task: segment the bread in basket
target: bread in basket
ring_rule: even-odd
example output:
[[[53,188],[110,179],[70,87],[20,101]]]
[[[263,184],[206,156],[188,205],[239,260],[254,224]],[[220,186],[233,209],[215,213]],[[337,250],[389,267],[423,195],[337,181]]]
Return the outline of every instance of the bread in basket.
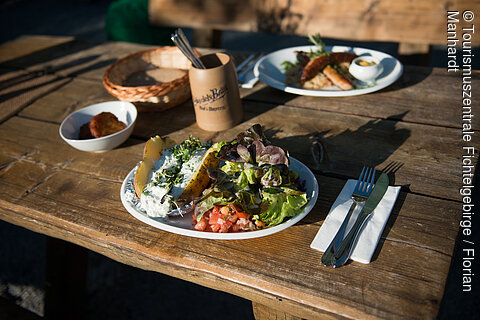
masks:
[[[190,61],[183,55],[177,47],[162,47],[152,49],[144,50],[131,54],[113,63],[106,71],[103,78],[103,83],[107,91],[120,100],[134,103],[139,111],[161,111],[169,109],[182,103],[188,99],[191,95],[188,77],[188,70],[191,65]]]

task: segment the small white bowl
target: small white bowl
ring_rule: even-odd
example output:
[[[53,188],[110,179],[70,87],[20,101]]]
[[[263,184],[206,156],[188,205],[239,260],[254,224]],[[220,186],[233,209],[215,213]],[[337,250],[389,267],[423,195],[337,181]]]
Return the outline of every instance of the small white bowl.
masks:
[[[371,82],[375,80],[383,71],[383,67],[381,63],[377,58],[370,56],[361,56],[354,59],[351,63],[349,69],[350,74],[359,80],[366,82]],[[365,61],[368,63],[375,63],[367,66],[363,66],[359,64],[361,61]]]
[[[109,101],[111,102],[98,103],[78,110],[69,115],[61,124],[59,129],[59,133],[63,140],[73,147],[81,151],[98,152],[102,152],[110,150],[116,147],[128,139],[133,130],[137,116],[137,109],[132,103],[123,101]],[[110,112],[116,116],[118,120],[124,122],[127,126],[125,129],[110,135],[102,137],[82,140],[78,139],[80,127],[91,120],[91,118],[102,112]]]

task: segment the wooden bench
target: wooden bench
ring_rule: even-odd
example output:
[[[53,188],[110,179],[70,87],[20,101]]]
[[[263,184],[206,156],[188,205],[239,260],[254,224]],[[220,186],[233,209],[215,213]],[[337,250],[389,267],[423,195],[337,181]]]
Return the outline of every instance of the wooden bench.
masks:
[[[149,20],[152,25],[179,26],[194,28],[194,45],[209,47],[219,47],[221,30],[253,32],[264,32],[278,34],[292,34],[305,36],[309,34],[320,32],[322,37],[356,41],[399,42],[399,55],[408,55],[425,54],[427,58],[432,45],[447,45],[447,11],[458,11],[457,35],[461,38],[461,28],[471,26],[472,22],[465,22],[462,18],[462,11],[467,10],[480,13],[480,1],[456,0],[445,2],[433,0],[406,1],[388,0],[369,0],[365,1],[351,0],[224,0],[206,0],[202,1],[186,0],[182,1],[172,0],[149,0]],[[480,37],[474,37],[472,45],[480,46]]]

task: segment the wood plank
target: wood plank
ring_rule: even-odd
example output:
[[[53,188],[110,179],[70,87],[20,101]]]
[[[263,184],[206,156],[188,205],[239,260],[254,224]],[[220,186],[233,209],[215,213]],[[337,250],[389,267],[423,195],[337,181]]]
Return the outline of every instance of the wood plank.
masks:
[[[287,314],[260,304],[258,303],[252,302],[252,306],[254,314],[256,320],[275,320],[279,319],[290,320],[300,320],[301,318]]]
[[[321,253],[308,248],[325,218],[332,203],[346,181],[324,176],[317,176],[322,192],[314,209],[300,224],[274,235],[258,239],[221,242],[188,238],[160,231],[144,224],[129,215],[121,205],[118,190],[123,179],[139,158],[144,145],[133,142],[113,151],[101,154],[93,154],[76,151],[61,142],[57,134],[57,124],[14,117],[0,126],[0,159],[7,162],[0,173],[0,215],[3,220],[86,247],[121,262],[145,269],[160,272],[232,293],[293,315],[308,318],[318,313],[358,318],[396,318],[407,317],[432,318],[438,311],[459,225],[460,213],[456,202],[403,193],[389,221],[374,261],[369,265],[354,263],[336,270],[324,268],[319,264]],[[295,125],[285,125],[282,131],[270,131],[282,145],[304,144],[305,140],[294,140],[287,133],[311,129],[312,124],[294,121]],[[277,112],[290,119],[297,120],[304,111],[287,107],[278,107],[264,112],[260,117],[268,118],[267,126],[274,130],[278,128],[270,124],[278,117]],[[197,130],[190,129],[174,132],[172,137],[178,137]],[[359,117],[350,117],[350,124],[364,121]],[[215,138],[222,139],[228,133],[222,133]],[[389,280],[379,283],[374,280],[379,278]],[[433,136],[444,136],[437,131]],[[430,259],[418,259],[426,255]],[[329,124],[336,123],[331,118]]]
[[[71,81],[71,78],[64,78],[56,76],[57,75],[38,73],[29,73],[17,70],[2,73],[0,70],[0,123],[19,112],[34,101],[39,98]]]
[[[292,155],[313,168],[315,167],[310,148],[314,137],[320,138],[325,148],[328,159],[318,170],[323,173],[338,174],[347,177],[356,177],[364,164],[382,169],[392,162],[404,164],[396,176],[396,183],[406,187],[413,192],[449,199],[459,200],[461,197],[458,191],[461,185],[461,167],[459,160],[462,154],[463,143],[458,137],[459,129],[423,125],[386,119],[378,119],[284,106],[275,106],[248,102],[244,103],[246,121],[236,127],[221,133],[212,133],[201,130],[196,124],[191,105],[187,104],[162,113],[140,114],[133,134],[145,140],[154,135],[168,135],[177,141],[182,141],[191,134],[205,141],[231,140],[238,133],[256,123],[262,124],[272,141],[287,148]],[[15,120],[2,130],[20,131],[13,123],[21,120]],[[35,143],[36,138],[33,134],[26,145]],[[479,148],[478,141],[473,141],[472,146]],[[56,129],[52,129],[52,136],[57,134]],[[35,124],[28,124],[34,130]],[[139,160],[139,154],[133,158]],[[61,141],[57,135],[56,141]]]
[[[246,3],[242,1],[220,1],[212,0],[199,2],[193,1],[157,0],[149,0],[149,22],[156,25],[179,26],[225,30],[278,33],[305,35],[319,32],[325,37],[365,41],[406,42],[424,44],[446,44],[446,11],[453,10],[461,12],[456,17],[460,19],[457,28],[470,27],[471,23],[462,22],[461,13],[465,10],[480,11],[480,1],[456,0],[445,3],[432,0],[423,0],[414,2],[389,0],[365,1],[343,0],[333,2],[326,0],[253,0]],[[478,46],[480,42],[479,38],[472,37],[473,43]]]
[[[43,60],[52,55],[52,53],[60,49],[64,49],[72,44],[75,41],[73,37],[48,36],[36,35],[26,35],[5,43],[0,46],[0,66],[7,66],[17,68],[24,68],[31,65],[32,61],[37,62]]]
[[[104,73],[107,67],[118,59],[131,53],[153,47],[151,46],[122,42],[97,43],[60,37],[25,36],[4,44],[0,48],[0,67],[12,69],[25,69],[31,72],[35,72],[42,71],[48,73],[54,73],[62,77],[79,76],[95,79],[102,79]]]
[[[426,111],[419,112],[410,121],[399,121],[400,117],[385,117],[334,111],[323,105],[311,107],[303,101],[297,105],[290,101],[261,103],[261,99],[244,98],[245,122],[223,133],[211,133],[200,130],[196,124],[191,102],[162,113],[140,114],[133,138],[114,150],[100,154],[82,152],[72,149],[58,137],[58,125],[65,115],[89,102],[99,102],[107,98],[99,80],[104,66],[96,64],[111,56],[102,46],[89,51],[63,55],[55,62],[65,73],[78,75],[71,83],[38,100],[16,117],[10,118],[0,126],[0,219],[47,235],[74,243],[135,267],[167,274],[249,299],[255,303],[294,317],[309,318],[359,318],[372,319],[435,318],[443,293],[461,217],[458,190],[461,165],[461,144],[458,127],[448,128],[421,122],[428,116]],[[140,158],[145,140],[154,134],[169,135],[179,142],[191,134],[205,141],[229,140],[239,132],[257,122],[263,124],[271,141],[285,147],[295,157],[314,168],[309,147],[314,137],[321,137],[328,154],[328,161],[315,169],[321,192],[318,202],[310,214],[298,224],[279,233],[263,238],[238,241],[215,241],[185,237],[165,232],[144,224],[127,213],[119,199],[120,183]],[[371,264],[365,265],[353,262],[340,269],[323,268],[320,263],[321,252],[308,248],[347,177],[357,177],[361,164],[360,158],[380,168],[392,161],[402,162],[403,166],[396,174],[396,184],[405,185],[393,211]],[[26,64],[26,68],[49,66],[42,61],[38,65]],[[438,113],[449,107],[439,102]],[[378,114],[387,114],[387,106]],[[409,101],[406,93],[404,106]],[[446,81],[441,87],[449,88]],[[479,147],[476,140],[471,146]]]
[[[45,63],[40,63],[28,68],[28,70],[35,69],[49,68],[53,72],[63,77],[72,76],[88,78],[97,80],[102,78],[107,68],[114,62],[120,58],[129,54],[145,49],[154,47],[152,46],[140,45],[131,43],[119,42],[110,42],[100,44],[88,43],[88,47],[80,50],[75,50],[62,55]]]
[[[282,104],[303,108],[315,109],[348,114],[352,114],[375,118],[390,119],[396,119],[409,122],[429,124],[448,127],[461,128],[462,124],[462,81],[460,74],[450,73],[445,69],[405,66],[403,76],[393,85],[375,93],[357,96],[337,98],[333,97],[314,97],[300,96],[283,92],[263,85],[257,85],[254,91],[244,91],[244,100],[248,100]],[[472,88],[480,86],[480,71],[473,71],[472,76]],[[472,114],[480,114],[480,104],[474,101],[472,105]],[[480,130],[480,120],[473,116],[472,125],[475,130]]]
[[[454,127],[461,127],[461,104],[459,100],[461,96],[461,78],[456,74],[449,73],[442,69],[436,69],[406,66],[404,73],[400,80],[390,87],[376,93],[360,96],[340,98],[304,97],[286,93],[260,84],[253,90],[242,90],[242,94],[245,100],[258,101],[290,105],[297,107],[318,109],[328,111],[360,115],[371,117],[400,119],[404,121]],[[94,96],[93,102],[100,101],[104,96],[106,100],[115,100],[113,96],[101,94],[104,90],[101,80],[107,66],[105,61],[112,61],[126,54],[140,50],[145,47],[122,43],[106,44],[59,58],[53,62],[65,67],[56,67],[57,73],[64,76],[73,74],[90,79],[94,82],[81,82],[75,83],[68,87],[69,93],[60,90],[52,95],[58,100],[52,106],[60,102],[71,104],[68,100],[59,98],[64,94],[77,94],[74,98],[76,107],[86,106]],[[480,85],[480,72],[474,70],[472,86]],[[473,117],[473,126],[476,131],[480,127],[480,119]],[[480,105],[475,102],[472,106],[472,113],[478,113]],[[84,93],[89,98],[82,102],[80,92]]]
[[[93,79],[77,77],[60,89],[39,99],[27,108],[22,111],[20,115],[30,118],[59,123],[68,116],[72,112],[92,104],[109,101],[118,100],[109,94],[103,86],[101,78]]]
[[[55,125],[47,124],[41,129],[37,130],[30,126],[20,137],[21,132],[12,132],[18,136],[14,141],[1,140],[1,148],[3,157],[1,176],[3,183],[9,186],[7,194],[12,199],[22,199],[52,178],[60,171],[67,170],[73,174],[87,175],[107,183],[121,183],[127,174],[139,160],[144,144],[143,142],[137,143],[133,140],[121,148],[103,154],[87,153],[73,150],[68,146],[59,142],[53,143],[51,139],[45,139],[32,146],[32,142],[41,130],[45,136],[51,136],[56,134]],[[429,249],[447,254],[450,249],[442,244],[441,239],[445,238],[453,241],[455,236],[450,233],[455,228],[456,216],[450,216],[442,209],[438,209],[441,214],[430,217],[428,213],[430,209],[417,201],[415,212],[424,213],[411,218],[398,217],[404,225],[408,225],[407,234],[403,237],[397,235],[394,241],[403,242],[408,242],[418,238],[420,243],[426,243]],[[320,196],[320,200],[326,202],[330,201],[337,196],[341,188],[329,186]],[[64,191],[77,189],[77,183],[67,184],[63,183],[55,188]],[[403,203],[407,197],[417,199],[415,195],[404,193],[400,198],[399,203]],[[428,223],[422,223],[430,220],[435,222],[435,233]],[[12,120],[5,124],[11,123],[13,127],[18,127],[20,122]],[[327,177],[320,176],[319,182],[331,180]],[[35,124],[29,120],[22,120],[23,123]],[[88,206],[96,207],[98,203],[93,203]],[[93,198],[100,195],[88,195]],[[320,220],[326,216],[326,210]],[[395,210],[393,216],[398,215]],[[391,225],[386,225],[388,230]],[[2,138],[4,132],[0,132]]]
[[[256,86],[253,90],[242,90],[242,95],[245,100],[289,105],[302,108],[316,109],[347,114],[352,114],[385,119],[398,119],[403,121],[429,124],[459,128],[461,124],[461,78],[458,74],[450,73],[442,69],[437,69],[406,66],[402,77],[392,86],[375,93],[359,96],[338,98],[297,96],[274,89],[261,84]],[[45,105],[52,100],[57,99],[49,109],[60,103],[70,105],[64,110],[63,117],[67,115],[66,111],[71,110],[72,103],[78,108],[93,102],[117,99],[107,94],[101,95],[105,90],[101,81],[104,71],[108,66],[106,62],[114,60],[126,54],[140,50],[144,46],[131,46],[133,44],[115,43],[115,46],[108,44],[59,58],[54,62],[65,67],[56,67],[57,73],[62,76],[71,75],[76,75],[84,80],[89,79],[93,82],[76,81],[67,88],[68,92],[60,90],[35,107],[42,111]],[[480,86],[480,71],[473,71],[472,87]],[[473,117],[472,123],[474,130],[480,130],[480,119]],[[472,106],[472,113],[476,115],[479,111],[480,104],[474,102]],[[63,98],[64,93],[73,97],[74,103]],[[85,94],[87,98],[82,100],[81,94]],[[60,121],[57,117],[48,120]],[[35,68],[42,68],[46,66],[39,65]]]

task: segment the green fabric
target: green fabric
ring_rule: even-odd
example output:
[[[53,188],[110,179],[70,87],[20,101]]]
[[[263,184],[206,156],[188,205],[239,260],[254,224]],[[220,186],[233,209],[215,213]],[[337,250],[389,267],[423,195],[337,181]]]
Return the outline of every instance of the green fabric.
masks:
[[[173,45],[170,37],[174,30],[174,28],[154,26],[150,26],[148,18],[148,0],[116,0],[110,5],[106,15],[105,28],[108,40],[115,41],[122,41],[155,45]]]

